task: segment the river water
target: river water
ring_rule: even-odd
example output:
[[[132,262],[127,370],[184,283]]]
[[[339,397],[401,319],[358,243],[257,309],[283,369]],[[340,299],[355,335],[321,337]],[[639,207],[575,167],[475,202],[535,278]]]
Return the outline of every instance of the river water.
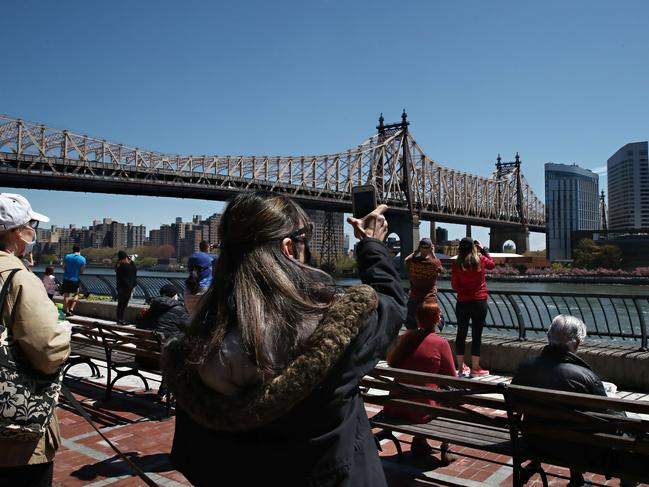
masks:
[[[488,280],[487,287],[495,291],[552,292],[575,292],[596,295],[649,295],[649,285],[577,283],[571,282],[562,283],[542,282],[515,282],[492,280]],[[185,278],[187,274],[182,272],[166,272],[138,270],[138,276],[143,277],[181,279]],[[86,269],[87,274],[107,276],[115,276],[113,268],[99,267],[90,267]],[[361,283],[358,278],[343,278],[336,281],[339,286],[349,286]],[[447,278],[438,280],[438,288],[451,290],[450,280]],[[35,266],[34,271],[40,273],[44,271],[44,266]],[[409,281],[403,280],[404,287],[409,288]],[[56,270],[57,277],[62,278],[59,274],[61,270]]]
[[[568,282],[564,283],[542,282],[516,282],[492,280],[488,279],[487,284],[488,289],[495,291],[530,292],[555,292],[560,293],[565,292],[591,294],[594,295],[649,295],[649,286],[644,285],[622,284],[601,284]],[[439,279],[437,288],[445,290],[451,290],[450,279]],[[353,285],[361,283],[359,279],[340,279],[336,282],[340,285]],[[409,287],[409,282],[405,279],[403,287]]]

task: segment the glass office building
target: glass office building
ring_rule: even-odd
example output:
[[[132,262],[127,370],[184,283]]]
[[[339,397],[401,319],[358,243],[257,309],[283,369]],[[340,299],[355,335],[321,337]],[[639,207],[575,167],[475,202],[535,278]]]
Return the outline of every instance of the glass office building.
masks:
[[[600,230],[599,197],[599,179],[598,175],[589,170],[573,165],[546,163],[545,168],[546,239],[546,251],[548,259],[552,261],[568,261],[572,259],[572,251],[577,242],[573,242],[573,232],[580,230]]]
[[[613,230],[649,229],[649,169],[647,159],[648,141],[626,144],[607,160],[608,196],[608,229]]]

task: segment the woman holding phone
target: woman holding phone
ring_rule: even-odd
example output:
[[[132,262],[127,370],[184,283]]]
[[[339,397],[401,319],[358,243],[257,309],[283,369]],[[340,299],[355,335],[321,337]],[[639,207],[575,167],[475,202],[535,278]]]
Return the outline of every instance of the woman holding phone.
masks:
[[[407,306],[407,316],[404,324],[407,329],[417,329],[416,313],[419,306],[423,304],[437,304],[437,289],[436,284],[438,275],[444,271],[440,260],[436,258],[433,245],[431,239],[427,238],[423,238],[419,243],[417,250],[405,258],[404,262],[408,270],[410,282],[410,289],[409,298]]]

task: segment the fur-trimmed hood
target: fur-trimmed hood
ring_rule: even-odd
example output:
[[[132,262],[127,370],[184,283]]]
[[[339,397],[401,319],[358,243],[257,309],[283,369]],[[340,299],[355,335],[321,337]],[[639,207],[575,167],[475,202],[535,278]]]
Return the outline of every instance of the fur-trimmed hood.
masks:
[[[305,398],[320,384],[345,351],[360,329],[378,305],[377,293],[367,285],[354,286],[346,293],[335,298],[310,338],[307,347],[281,373],[270,381],[236,396],[227,396],[219,393],[203,383],[195,366],[187,363],[186,359],[196,347],[203,347],[205,338],[189,335],[172,340],[165,346],[163,357],[163,372],[169,388],[184,411],[202,426],[216,430],[238,431],[257,428],[280,417]]]

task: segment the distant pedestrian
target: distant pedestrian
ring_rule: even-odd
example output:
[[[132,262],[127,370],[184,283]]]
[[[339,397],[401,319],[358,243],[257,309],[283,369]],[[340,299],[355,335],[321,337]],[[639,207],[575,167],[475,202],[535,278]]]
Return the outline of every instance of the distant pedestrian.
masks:
[[[45,269],[45,273],[42,279],[45,288],[49,298],[53,300],[53,298],[57,290],[57,285],[56,280],[54,274],[54,266],[49,266]]]
[[[407,309],[408,311],[405,323],[407,329],[417,329],[416,312],[420,305],[424,303],[431,304],[437,304],[437,289],[436,284],[438,275],[444,271],[440,260],[435,257],[433,244],[430,238],[423,238],[419,243],[417,250],[405,258],[404,262],[409,272],[410,286],[410,291]]]
[[[124,314],[132,295],[134,289],[137,283],[137,271],[135,263],[129,257],[124,250],[120,250],[117,255],[118,261],[115,269],[116,275],[117,306],[116,319],[119,324],[126,324],[124,318]]]
[[[212,281],[213,257],[207,253],[210,247],[207,241],[202,240],[199,245],[199,251],[194,252],[188,259],[188,265],[189,275],[185,283],[186,287],[184,294],[184,298],[185,306],[192,317],[199,302],[210,286]]]
[[[79,296],[80,276],[85,270],[86,260],[80,253],[80,247],[74,244],[72,253],[65,255],[62,265],[64,271],[64,275],[61,290],[64,300],[64,305],[63,309],[66,316],[70,316],[74,314],[74,309],[78,301]],[[71,300],[69,295],[72,295]]]
[[[455,345],[458,364],[458,375],[464,376],[469,375],[473,376],[488,375],[489,371],[481,368],[480,361],[481,338],[488,310],[487,300],[488,296],[488,291],[486,286],[485,271],[495,268],[495,263],[487,251],[483,248],[478,240],[474,240],[469,237],[465,237],[460,241],[458,256],[452,267],[452,287],[457,293],[456,313],[458,325]],[[472,356],[470,369],[464,362],[466,337],[468,332],[469,323],[471,323],[472,342],[471,349]]]

